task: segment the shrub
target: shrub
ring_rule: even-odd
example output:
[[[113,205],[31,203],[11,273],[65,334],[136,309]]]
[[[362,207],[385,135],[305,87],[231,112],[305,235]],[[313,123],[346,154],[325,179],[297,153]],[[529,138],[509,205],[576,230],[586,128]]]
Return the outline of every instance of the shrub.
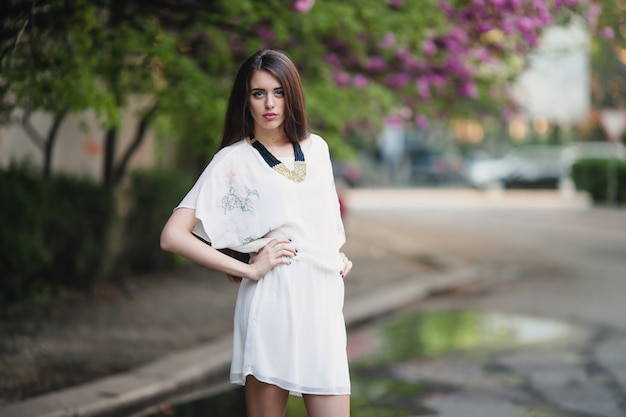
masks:
[[[47,236],[52,254],[52,268],[65,286],[82,289],[90,289],[101,275],[102,269],[109,255],[107,250],[108,234],[115,218],[115,202],[111,192],[103,189],[100,185],[87,180],[81,180],[67,176],[56,175],[46,182],[47,203],[50,207],[44,229]]]
[[[611,161],[607,159],[582,159],[573,164],[571,172],[572,177],[577,189],[587,191],[596,203],[601,202],[603,203],[608,201],[608,186],[610,165]],[[616,183],[616,201],[622,203],[626,203],[626,161],[618,160],[613,162],[614,164]]]
[[[62,288],[71,287],[85,290],[90,289],[99,277],[108,254],[106,250],[107,233],[116,213],[112,195],[90,180],[73,178],[66,175],[55,175],[45,180],[29,166],[12,164],[7,170],[0,170],[0,203],[4,209],[0,219],[0,250],[3,254],[0,258],[0,303],[24,299],[43,301]]]
[[[185,175],[177,171],[154,168],[134,171],[130,175],[131,181],[127,197],[129,204],[129,211],[126,217],[123,230],[123,250],[121,256],[121,263],[124,269],[133,274],[149,273],[159,270],[171,269],[181,262],[181,258],[161,250],[159,242],[161,230],[175,207],[190,188],[192,181]]]

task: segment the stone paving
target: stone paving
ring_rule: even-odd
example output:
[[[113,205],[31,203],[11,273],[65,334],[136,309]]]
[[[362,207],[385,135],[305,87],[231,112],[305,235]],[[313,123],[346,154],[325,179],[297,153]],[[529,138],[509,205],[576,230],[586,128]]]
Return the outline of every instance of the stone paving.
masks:
[[[162,276],[136,282],[122,294],[105,290],[97,299],[79,299],[57,307],[0,316],[0,412],[20,407],[2,407],[41,393],[88,381],[117,372],[129,370],[184,349],[214,340],[230,330],[235,287],[221,278],[215,278],[203,270],[191,268],[186,276]],[[503,348],[477,348],[428,357],[418,356],[371,368],[356,366],[356,371],[375,379],[383,378],[392,388],[373,387],[364,403],[356,403],[353,417],[408,417],[412,416],[477,417],[622,417],[626,416],[626,335],[614,330],[577,326],[568,338],[548,343],[531,343]],[[464,288],[523,278],[548,265],[529,264],[520,253],[511,252],[485,262],[484,252],[493,252],[493,243],[471,237],[472,251],[459,250],[464,238],[460,236],[445,242],[446,252],[435,252],[424,244],[429,231],[421,230],[420,241],[401,234],[402,225],[373,222],[366,217],[355,216],[348,221],[349,244],[344,248],[358,267],[346,282],[347,316],[356,324],[369,308],[369,315],[388,313],[388,305],[377,312],[371,300],[395,299],[405,303],[422,291],[414,283],[434,278],[429,291],[437,291],[437,275],[472,267],[474,277],[457,282]],[[83,371],[77,380],[60,378],[70,365]],[[74,412],[68,408],[58,416],[97,415]],[[488,204],[504,204],[500,196],[488,196]],[[29,393],[24,390],[29,382],[42,385]],[[452,280],[441,291],[448,291],[456,281]],[[98,390],[99,402],[107,401]],[[432,235],[431,240],[448,238]],[[376,199],[371,197],[367,202],[373,205]],[[18,411],[10,416],[25,416]],[[420,199],[414,199],[415,205],[422,204]],[[552,199],[541,204],[554,204]]]
[[[400,390],[390,389],[384,402],[374,397],[355,409],[353,415],[357,417],[366,410],[376,408],[381,416],[496,417],[626,417],[626,335],[599,329],[568,326],[568,335],[539,343],[519,343],[506,348],[480,347],[439,355],[433,358],[417,357],[380,366],[352,365],[360,376],[358,384],[366,386],[382,379],[411,384],[421,388],[418,392],[402,396],[394,393]]]

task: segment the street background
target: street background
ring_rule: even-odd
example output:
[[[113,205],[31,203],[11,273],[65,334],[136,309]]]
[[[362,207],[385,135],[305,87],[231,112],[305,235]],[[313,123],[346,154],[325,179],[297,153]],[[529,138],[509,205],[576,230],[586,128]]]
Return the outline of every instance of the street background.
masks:
[[[624,339],[626,256],[626,2],[622,0],[390,0],[369,2],[296,0],[139,1],[10,0],[0,3],[0,417],[137,417],[243,415],[241,392],[224,384],[230,358],[233,306],[237,287],[216,272],[197,267],[159,247],[162,226],[219,148],[228,98],[238,66],[259,49],[285,50],[297,68],[304,85],[309,128],[328,143],[348,238],[344,249],[356,265],[346,284],[345,312],[353,383],[352,414],[356,417],[462,416],[549,417],[624,417],[625,413],[626,348]],[[303,417],[302,405],[292,398],[286,417]]]
[[[542,407],[549,405],[564,415],[623,416],[626,387],[626,310],[623,295],[626,290],[626,215],[625,211],[590,207],[587,196],[545,191],[511,191],[495,196],[482,192],[390,189],[382,190],[356,190],[345,197],[351,209],[345,220],[348,240],[345,250],[356,266],[346,282],[346,316],[352,337],[349,347],[356,360],[360,357],[362,325],[412,307],[420,310],[481,311],[487,314],[511,314],[581,327],[579,333],[592,335],[583,341],[569,342],[551,358],[553,363],[572,363],[574,355],[601,346],[611,353],[609,379],[585,376],[591,371],[590,362],[573,362],[577,369],[568,369],[564,385],[539,379],[536,391],[544,393]],[[103,286],[94,297],[75,296],[43,308],[20,308],[2,316],[2,416],[77,412],[81,415],[99,415],[144,403],[130,393],[139,390],[152,401],[178,396],[211,380],[224,381],[236,286],[211,271],[193,267],[171,274],[159,274],[134,280],[125,289]],[[455,393],[482,386],[478,409],[463,415],[483,415],[490,406],[508,404],[503,416],[521,415],[526,398],[485,394],[486,374],[472,374],[473,385],[462,378],[468,366],[445,354],[428,359],[417,356],[410,367],[398,359],[394,364],[412,372],[412,382],[446,383]],[[165,364],[153,381],[137,369]],[[106,382],[105,376],[135,376],[135,382]],[[206,375],[181,374],[182,369],[201,369],[206,366]],[[572,392],[579,398],[586,392],[584,407],[572,401]],[[552,381],[562,371],[551,368]],[[176,381],[177,389],[166,383],[169,377]],[[464,408],[462,397],[451,402]],[[554,389],[562,393],[551,400]],[[438,415],[447,415],[443,407]],[[437,397],[445,405],[445,397]]]

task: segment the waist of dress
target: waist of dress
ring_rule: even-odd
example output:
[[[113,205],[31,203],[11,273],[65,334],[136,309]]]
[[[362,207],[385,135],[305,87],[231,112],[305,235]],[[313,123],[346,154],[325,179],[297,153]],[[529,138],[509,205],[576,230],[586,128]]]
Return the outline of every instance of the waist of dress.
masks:
[[[326,259],[307,252],[299,252],[297,255],[291,258],[292,262],[300,262],[322,269],[329,271],[341,271],[343,266],[342,264],[341,257],[338,255],[332,259]]]

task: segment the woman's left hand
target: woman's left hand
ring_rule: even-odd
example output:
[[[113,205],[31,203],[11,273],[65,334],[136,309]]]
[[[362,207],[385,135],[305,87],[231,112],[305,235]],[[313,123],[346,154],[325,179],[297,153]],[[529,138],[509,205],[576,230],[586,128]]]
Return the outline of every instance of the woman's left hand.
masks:
[[[352,268],[352,263],[343,252],[339,252],[343,260],[343,268],[340,272],[341,276],[344,278],[349,274]]]

